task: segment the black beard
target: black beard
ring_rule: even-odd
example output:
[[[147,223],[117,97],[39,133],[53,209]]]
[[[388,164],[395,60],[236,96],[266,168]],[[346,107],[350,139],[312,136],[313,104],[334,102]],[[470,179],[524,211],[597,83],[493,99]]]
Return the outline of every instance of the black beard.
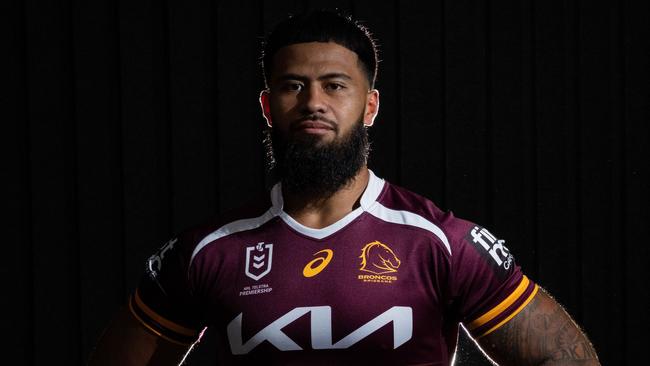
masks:
[[[367,130],[360,119],[348,134],[340,139],[317,147],[318,138],[305,138],[289,140],[272,128],[265,131],[265,144],[267,152],[267,163],[274,182],[281,181],[283,191],[315,199],[324,199],[330,197],[339,190],[349,184],[361,168],[366,165],[370,149]]]

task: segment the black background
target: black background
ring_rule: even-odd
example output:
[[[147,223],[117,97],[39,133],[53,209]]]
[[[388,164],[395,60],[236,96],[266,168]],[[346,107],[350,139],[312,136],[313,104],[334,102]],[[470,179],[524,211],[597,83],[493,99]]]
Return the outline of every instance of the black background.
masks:
[[[343,7],[369,26],[381,43],[380,113],[371,132],[373,149],[370,166],[380,176],[433,199],[441,207],[487,227],[506,242],[525,272],[556,297],[586,330],[606,365],[641,364],[646,358],[650,306],[648,220],[650,87],[649,1],[436,0],[432,1],[217,1],[12,0],[2,2],[2,73],[3,167],[5,230],[1,285],[4,340],[3,364],[82,364],[103,327],[126,299],[142,272],[145,258],[180,229],[203,221],[265,190],[261,113],[256,103],[262,84],[257,62],[262,35],[278,20],[307,7]],[[209,364],[215,353],[204,344],[191,355],[189,365]],[[464,365],[483,364],[465,340],[457,360]]]

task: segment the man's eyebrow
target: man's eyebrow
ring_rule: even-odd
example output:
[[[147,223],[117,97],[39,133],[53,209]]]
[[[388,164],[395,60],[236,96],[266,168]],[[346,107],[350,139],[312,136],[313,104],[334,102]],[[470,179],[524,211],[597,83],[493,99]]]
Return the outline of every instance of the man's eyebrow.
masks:
[[[308,78],[297,74],[288,73],[286,74],[280,75],[277,79],[278,81],[297,80],[304,81],[308,80]]]
[[[319,80],[329,79],[338,78],[349,80],[352,80],[352,77],[344,73],[329,73],[318,77]]]
[[[309,79],[308,77],[301,75],[290,73],[285,74],[281,75],[276,79],[279,81],[295,80],[304,81],[308,81]],[[352,77],[347,74],[343,73],[329,73],[320,76],[316,79],[321,80],[339,78],[348,80],[352,80]]]

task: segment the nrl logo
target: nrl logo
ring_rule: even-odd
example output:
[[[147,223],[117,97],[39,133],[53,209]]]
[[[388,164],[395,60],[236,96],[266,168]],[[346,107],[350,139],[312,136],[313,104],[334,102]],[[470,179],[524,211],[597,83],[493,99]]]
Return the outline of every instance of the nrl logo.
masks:
[[[256,281],[267,275],[271,271],[272,265],[273,244],[266,244],[261,242],[256,245],[246,248],[246,262],[245,275]]]
[[[378,275],[397,272],[397,268],[399,268],[401,262],[392,250],[386,245],[378,241],[374,241],[365,245],[359,258],[362,259],[360,270]]]

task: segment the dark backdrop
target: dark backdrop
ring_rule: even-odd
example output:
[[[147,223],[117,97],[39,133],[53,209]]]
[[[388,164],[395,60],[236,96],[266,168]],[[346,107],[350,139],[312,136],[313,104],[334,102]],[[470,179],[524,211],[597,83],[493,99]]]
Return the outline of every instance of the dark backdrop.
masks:
[[[4,342],[3,364],[82,364],[105,324],[127,297],[142,272],[145,258],[175,232],[219,213],[264,190],[265,180],[261,129],[263,122],[256,101],[262,84],[257,65],[261,36],[281,17],[309,6],[339,6],[365,21],[379,39],[382,53],[380,71],[381,111],[372,132],[373,150],[370,164],[377,174],[431,198],[441,207],[479,223],[506,239],[526,273],[556,296],[589,334],[606,365],[642,364],[649,337],[648,247],[649,153],[650,60],[649,1],[438,0],[434,1],[213,1],[15,0],[2,2],[3,62],[2,76],[3,166],[5,233],[1,282]],[[204,344],[191,356],[192,364],[204,364],[215,356]],[[468,343],[463,343],[462,364],[477,364]]]

